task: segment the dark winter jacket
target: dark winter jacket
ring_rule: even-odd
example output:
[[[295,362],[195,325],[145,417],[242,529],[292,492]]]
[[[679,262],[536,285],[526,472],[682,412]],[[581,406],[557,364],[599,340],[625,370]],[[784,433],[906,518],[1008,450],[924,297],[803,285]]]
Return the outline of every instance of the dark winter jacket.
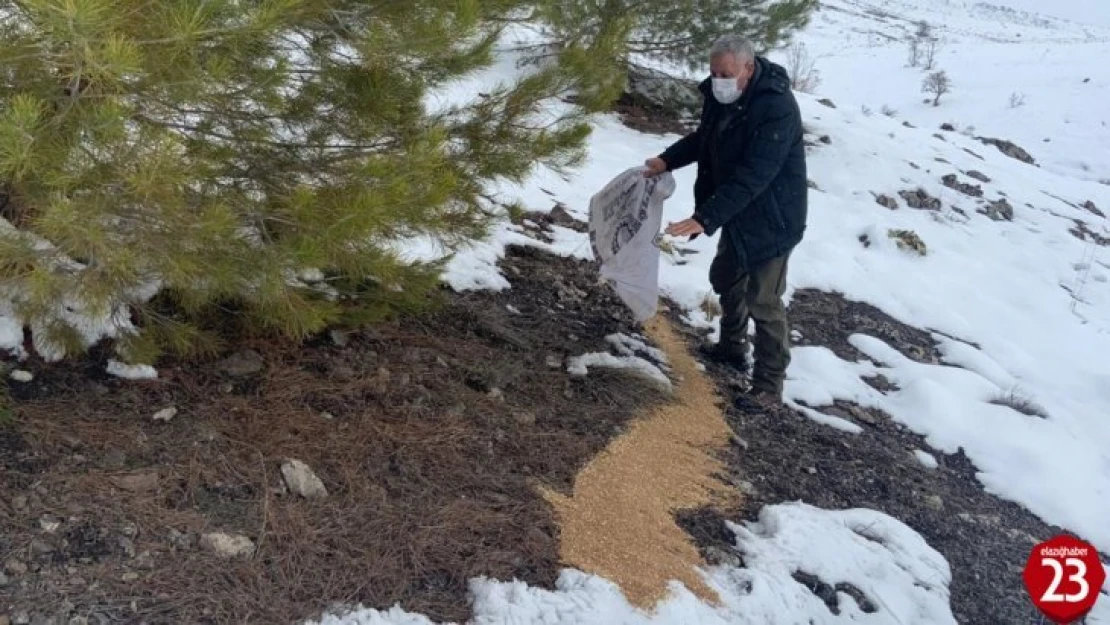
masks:
[[[699,87],[705,100],[698,130],[675,143],[659,156],[672,171],[696,162],[698,169],[694,190],[695,210],[693,218],[701,224],[709,237],[723,227],[723,236],[729,237],[737,254],[738,268],[752,268],[765,261],[791,251],[802,239],[806,228],[808,192],[805,152],[800,113],[786,69],[758,56],[755,73],[739,100],[729,105],[721,105],[712,94],[711,81],[707,78]]]

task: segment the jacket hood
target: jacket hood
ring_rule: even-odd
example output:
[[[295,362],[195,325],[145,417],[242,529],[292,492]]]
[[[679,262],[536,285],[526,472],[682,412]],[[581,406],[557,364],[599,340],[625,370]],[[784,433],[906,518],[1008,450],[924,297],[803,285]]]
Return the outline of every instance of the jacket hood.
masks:
[[[752,81],[744,91],[744,100],[748,95],[769,91],[779,93],[788,93],[791,88],[791,83],[787,69],[763,57],[757,56],[755,60],[756,64],[756,71]],[[698,89],[708,98],[712,98],[712,78],[706,78],[699,84]]]

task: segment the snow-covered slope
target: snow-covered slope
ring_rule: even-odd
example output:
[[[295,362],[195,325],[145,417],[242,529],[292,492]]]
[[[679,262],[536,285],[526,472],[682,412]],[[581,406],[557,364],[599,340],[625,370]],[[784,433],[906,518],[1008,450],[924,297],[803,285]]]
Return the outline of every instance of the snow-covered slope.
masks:
[[[957,0],[825,0],[808,29],[800,38],[821,77],[816,93],[832,98],[840,107],[861,111],[865,107],[878,117],[884,109],[896,110],[900,118],[931,129],[948,122],[961,129],[973,128],[976,135],[1003,136],[1025,148],[1043,167],[1080,179],[1110,182],[1110,107],[1104,106],[1110,93],[1110,5],[1102,3],[1086,12],[1093,19],[1080,23],[1033,14],[1009,6]],[[952,82],[951,92],[943,97],[938,108],[924,102],[921,84],[928,71],[909,67],[907,38],[916,32],[920,21],[926,21],[939,41],[936,69],[946,71]],[[777,60],[786,60],[786,51],[770,55]],[[1082,15],[1078,9],[1060,11],[1064,15]],[[1050,4],[1071,7],[1076,0]]]

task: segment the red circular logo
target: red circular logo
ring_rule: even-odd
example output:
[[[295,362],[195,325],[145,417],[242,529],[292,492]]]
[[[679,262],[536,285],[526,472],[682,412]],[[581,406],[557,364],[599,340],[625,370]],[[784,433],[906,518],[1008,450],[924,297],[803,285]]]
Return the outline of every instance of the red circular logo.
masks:
[[[1025,585],[1035,606],[1050,620],[1060,625],[1076,622],[1091,610],[1099,596],[1107,575],[1096,549],[1091,545],[1072,536],[1060,535],[1035,546],[1032,550],[1023,573]]]

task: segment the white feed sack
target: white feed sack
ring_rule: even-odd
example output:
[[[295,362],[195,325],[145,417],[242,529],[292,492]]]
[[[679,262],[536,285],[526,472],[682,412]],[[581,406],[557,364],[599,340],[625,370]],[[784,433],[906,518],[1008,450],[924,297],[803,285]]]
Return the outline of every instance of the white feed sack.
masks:
[[[635,167],[621,173],[590,199],[589,233],[593,254],[600,267],[600,272],[633,313],[639,323],[655,315],[658,305],[658,278],[660,251],[655,242],[660,231],[664,201],[674,193],[676,184],[671,173],[667,172],[651,178],[643,177],[644,167]]]

